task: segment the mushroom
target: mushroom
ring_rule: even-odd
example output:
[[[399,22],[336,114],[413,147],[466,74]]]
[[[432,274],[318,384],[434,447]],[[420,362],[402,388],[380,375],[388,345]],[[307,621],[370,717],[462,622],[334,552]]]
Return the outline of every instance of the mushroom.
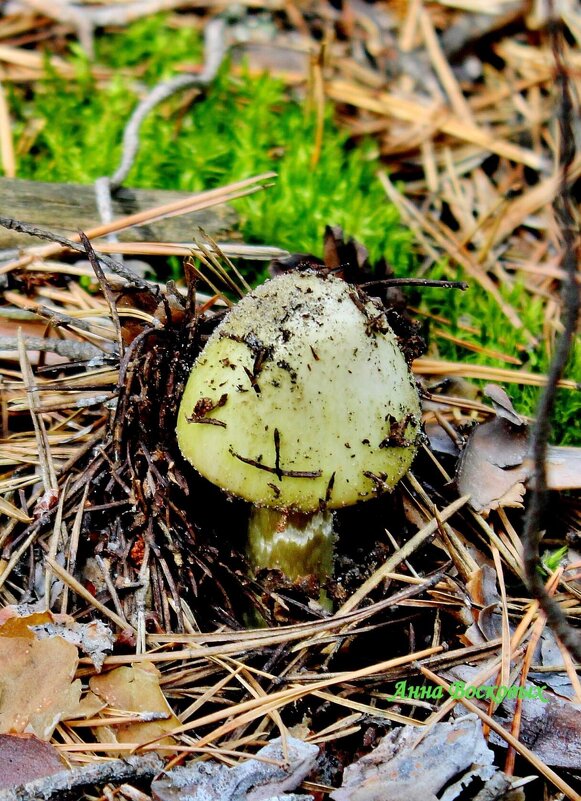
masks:
[[[287,273],[266,282],[240,300],[215,330],[192,369],[178,412],[177,435],[182,454],[201,474],[228,493],[253,503],[249,521],[248,552],[254,567],[279,567],[291,579],[312,573],[322,578],[332,572],[334,540],[333,510],[354,504],[392,489],[409,468],[416,452],[420,426],[420,402],[415,382],[381,305],[345,281],[311,271]]]

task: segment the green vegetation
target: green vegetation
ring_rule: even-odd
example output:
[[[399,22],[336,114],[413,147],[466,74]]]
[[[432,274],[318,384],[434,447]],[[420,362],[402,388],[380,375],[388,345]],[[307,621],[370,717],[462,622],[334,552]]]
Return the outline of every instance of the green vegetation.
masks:
[[[541,563],[538,568],[543,575],[547,576],[556,571],[566,558],[568,553],[568,546],[564,546],[555,550],[546,550],[541,557]]]
[[[341,224],[347,232],[366,243],[374,257],[385,254],[400,274],[409,271],[411,235],[398,225],[398,216],[374,175],[373,145],[346,151],[347,136],[332,124],[331,109],[327,108],[324,146],[316,169],[311,165],[316,126],[314,115],[306,112],[303,104],[289,99],[281,82],[270,78],[233,77],[226,65],[213,85],[195,102],[185,109],[183,92],[153,111],[143,125],[140,152],[127,181],[128,185],[199,191],[274,169],[279,174],[275,188],[235,203],[241,218],[241,232],[246,241],[266,243],[295,251],[320,251],[325,223]],[[175,66],[198,64],[202,57],[198,33],[190,29],[168,30],[157,18],[138,22],[123,37],[123,47],[119,46],[120,35],[105,37],[99,44],[98,61],[119,70],[115,78],[98,90],[79,51],[74,56],[79,78],[76,82],[66,81],[51,73],[30,103],[17,95],[14,101],[21,127],[26,119],[40,119],[45,122],[31,150],[19,159],[19,176],[40,180],[86,182],[113,172],[119,161],[123,128],[136,103],[135,79],[123,75],[123,69],[147,66],[139,81],[150,85],[175,73]]]
[[[183,93],[158,107],[143,124],[140,153],[127,181],[128,185],[164,187],[192,191],[206,189],[272,169],[279,174],[274,188],[237,201],[241,234],[247,242],[264,243],[303,252],[320,253],[325,223],[338,224],[368,247],[373,258],[385,256],[400,276],[411,273],[414,265],[413,236],[403,226],[375,176],[376,151],[372,141],[349,147],[347,134],[333,123],[331,107],[326,112],[323,147],[316,168],[312,164],[316,125],[314,117],[280,82],[269,77],[234,76],[226,64],[211,87],[186,105]],[[170,29],[162,16],[136,22],[122,33],[105,35],[97,42],[97,61],[116,70],[112,80],[97,85],[81,52],[73,48],[70,58],[78,73],[75,82],[57,77],[47,61],[47,78],[28,95],[21,87],[12,88],[11,107],[15,116],[17,141],[30,141],[19,153],[18,174],[23,178],[86,183],[114,171],[119,161],[123,128],[144,88],[175,74],[179,66],[199,64],[203,56],[199,33],[190,28]],[[450,332],[474,344],[527,357],[526,370],[546,370],[548,359],[542,347],[524,352],[525,336],[510,326],[494,302],[475,285],[466,293],[433,289],[423,293],[423,306],[451,321]],[[555,437],[566,443],[579,437],[581,401],[568,391],[560,391],[555,422]],[[518,285],[503,290],[533,334],[542,340],[542,314],[539,306]],[[508,365],[438,339],[439,355],[444,358],[502,366]],[[533,414],[538,389],[513,386],[508,389],[520,413]],[[467,319],[478,330],[475,334],[455,327]],[[433,277],[452,277],[441,264]],[[581,374],[578,351],[576,375]]]
[[[436,326],[467,343],[519,358],[527,372],[547,373],[550,360],[543,339],[543,306],[539,298],[532,296],[523,286],[521,281],[515,279],[513,286],[503,285],[501,291],[504,298],[518,313],[525,329],[542,344],[531,347],[524,330],[518,330],[511,325],[495,301],[479,286],[473,282],[467,292],[449,292],[432,289],[421,290],[422,308],[449,320],[449,324]],[[581,393],[561,388],[557,393],[557,400],[553,417],[553,441],[562,444],[578,445],[581,439]],[[473,364],[481,364],[518,370],[518,368],[498,359],[476,353],[442,339],[434,338],[439,354],[442,358]],[[540,389],[530,386],[511,385],[504,386],[519,413],[534,417]],[[578,381],[581,377],[581,347],[578,341],[565,375]],[[456,271],[439,264],[430,276],[436,278],[466,279],[461,270]]]

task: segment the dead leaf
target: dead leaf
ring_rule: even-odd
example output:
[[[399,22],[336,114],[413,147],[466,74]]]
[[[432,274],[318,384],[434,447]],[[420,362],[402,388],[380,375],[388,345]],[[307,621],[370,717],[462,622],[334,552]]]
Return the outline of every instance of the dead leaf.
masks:
[[[110,707],[127,712],[142,713],[153,718],[142,723],[130,723],[126,725],[111,727],[100,727],[94,730],[96,735],[103,742],[121,742],[144,743],[167,734],[180,725],[180,721],[174,714],[159,686],[160,673],[154,665],[146,661],[129,667],[121,667],[99,676],[92,677],[89,683],[90,688],[96,695],[105,700]],[[164,745],[174,743],[172,738],[166,737],[160,742]]]
[[[297,798],[283,795],[287,790],[294,790],[313,770],[319,751],[318,747],[289,736],[286,740],[288,759],[283,752],[281,738],[274,739],[256,754],[262,759],[251,759],[230,768],[212,761],[192,763],[169,771],[164,778],[152,783],[152,794],[155,801],[181,801],[186,798],[190,801],[265,801],[276,798]]]
[[[521,427],[525,425],[524,421],[520,417],[513,408],[511,401],[504,389],[494,384],[488,384],[484,389],[484,393],[492,402],[496,412],[496,415],[510,422],[517,427]]]
[[[372,752],[345,769],[342,787],[331,793],[330,797],[335,801],[434,801],[444,786],[446,801],[465,796],[466,785],[475,780],[477,785],[494,783],[498,790],[491,798],[498,798],[510,784],[493,764],[494,755],[484,738],[480,721],[476,715],[467,715],[450,723],[436,723],[426,731],[409,725],[390,732]]]
[[[39,612],[28,604],[6,606],[0,610],[0,637],[34,637],[38,640],[58,636],[78,647],[90,657],[99,672],[107,654],[113,650],[114,638],[109,626],[98,620],[84,624],[78,623],[69,615],[57,614],[46,611]]]
[[[65,717],[63,720],[80,720],[95,717],[108,705],[105,701],[101,699],[89,690],[81,699],[78,706],[74,711],[72,716]]]
[[[471,495],[469,504],[478,512],[487,513],[499,507],[521,507],[525,491],[524,483],[528,475],[528,469],[524,462],[528,449],[528,427],[515,413],[506,392],[498,387],[488,385],[484,391],[492,400],[497,413],[494,419],[479,425],[473,430],[459,461],[456,476],[459,493]]]
[[[112,652],[114,644],[114,637],[110,628],[102,622],[97,620],[84,624],[79,623],[67,616],[53,616],[54,623],[39,623],[30,627],[38,639],[43,639],[49,637],[59,636],[76,646],[89,656],[97,671],[101,670],[105,657]]]
[[[24,604],[4,607],[0,612],[0,733],[31,733],[44,740],[49,740],[58,722],[77,713],[81,689],[81,681],[73,681],[78,661],[78,649],[57,635],[39,642],[32,630],[34,626],[50,625],[58,617],[47,611],[36,612],[33,607]],[[73,620],[65,616],[60,616],[68,620]]]
[[[472,573],[466,585],[471,601],[471,612],[475,621],[461,636],[462,641],[468,644],[481,643],[495,639],[501,635],[500,597],[497,587],[497,577],[495,569],[490,565],[485,563]]]
[[[33,637],[30,626],[51,622],[53,618],[50,612],[46,611],[39,612],[24,603],[23,605],[12,605],[4,607],[0,610],[0,637]]]
[[[81,681],[73,681],[78,661],[78,653],[76,648],[59,637],[38,641],[31,635],[27,637],[0,636],[0,733],[32,733],[44,740],[49,740],[56,726],[63,718],[71,715],[77,709],[81,692]]]
[[[500,596],[497,587],[497,577],[495,569],[490,565],[484,564],[473,572],[466,584],[466,588],[474,604],[481,606],[488,606],[500,603]]]
[[[525,484],[533,473],[533,463],[529,456],[529,427],[517,414],[504,390],[494,385],[486,385],[484,392],[492,401],[496,412],[495,418],[479,425],[473,430],[459,460],[456,472],[456,480],[460,494],[471,494],[470,505],[477,511],[486,514],[492,510],[501,507],[521,507],[525,491]],[[557,491],[581,489],[581,448],[549,446],[546,460],[547,482],[548,489]],[[430,444],[438,452],[442,447],[443,435],[433,423],[430,432]],[[451,450],[446,444],[446,454]]]
[[[457,458],[459,455],[459,448],[457,442],[453,441],[448,432],[447,433],[438,422],[427,422],[425,425],[425,432],[429,442],[430,449],[435,453],[439,455],[451,456]],[[423,402],[423,409],[426,410],[428,402]],[[436,409],[436,404],[431,405]],[[458,439],[460,442],[460,435]]]
[[[55,747],[31,735],[16,735],[0,734],[0,789],[5,789],[21,785],[31,781],[57,773],[66,767]]]

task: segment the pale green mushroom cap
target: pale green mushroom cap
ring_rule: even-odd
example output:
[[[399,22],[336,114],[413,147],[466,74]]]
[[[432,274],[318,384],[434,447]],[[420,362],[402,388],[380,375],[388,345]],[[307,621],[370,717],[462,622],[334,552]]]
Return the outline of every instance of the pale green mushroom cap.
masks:
[[[193,367],[178,413],[177,436],[182,453],[202,475],[226,491],[261,506],[307,512],[350,505],[392,488],[409,468],[417,449],[420,421],[420,403],[414,379],[380,306],[342,280],[304,272],[286,274],[264,283],[240,301],[217,328]]]

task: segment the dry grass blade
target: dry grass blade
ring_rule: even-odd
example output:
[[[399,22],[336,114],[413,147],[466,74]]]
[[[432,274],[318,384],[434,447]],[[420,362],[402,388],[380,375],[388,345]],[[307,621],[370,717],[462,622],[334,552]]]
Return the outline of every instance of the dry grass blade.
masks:
[[[132,655],[131,660],[135,662],[142,661],[163,662],[172,661],[177,658],[205,658],[246,653],[256,649],[299,641],[308,636],[319,634],[328,636],[341,627],[359,624],[389,607],[396,606],[402,599],[411,597],[438,580],[440,575],[436,574],[429,579],[423,581],[421,586],[413,586],[393,596],[370,605],[360,610],[352,610],[321,621],[265,630],[250,630],[242,633],[230,632],[223,635],[186,634],[159,635],[148,638],[153,642],[165,642],[173,644],[191,642],[195,647],[178,652],[171,651],[163,652],[159,651],[138,655]],[[105,665],[127,664],[128,657],[121,655],[114,655],[106,658]],[[202,646],[202,643],[217,641],[221,644]],[[80,659],[81,663],[87,663],[91,661]],[[305,647],[303,642],[300,647]]]
[[[19,350],[21,369],[27,394],[28,405],[34,428],[40,463],[40,468],[45,494],[57,494],[57,480],[50,447],[48,443],[46,430],[43,418],[39,411],[38,392],[28,357],[21,331],[19,331]]]
[[[271,693],[266,697],[262,697],[245,702],[234,708],[214,713],[191,721],[173,732],[174,736],[208,724],[214,724],[225,718],[230,718],[234,713],[234,718],[215,729],[208,735],[198,741],[200,745],[205,745],[268,712],[279,709],[317,690],[323,690],[338,683],[355,681],[368,676],[378,675],[390,669],[404,665],[410,664],[419,659],[423,659],[441,651],[441,647],[433,647],[410,655],[389,660],[359,670],[346,672],[338,676],[316,682],[308,686],[299,686]]]
[[[512,370],[481,365],[465,364],[421,357],[414,362],[414,371],[419,375],[457,375],[467,378],[473,378],[502,383],[518,384],[541,387],[548,381],[546,376],[522,370]],[[574,391],[579,389],[578,383],[570,379],[560,379],[557,387]]]
[[[535,170],[542,170],[547,166],[544,158],[531,151],[491,135],[480,127],[457,118],[444,109],[433,104],[429,106],[423,105],[419,102],[387,93],[381,93],[374,96],[354,84],[343,81],[332,81],[327,88],[328,96],[340,103],[348,103],[356,107],[407,122],[422,123],[433,131],[434,127],[446,134],[508,159],[521,163]]]
[[[405,699],[393,707],[394,683],[474,666],[472,684],[529,682],[532,666],[545,674],[560,668],[531,663],[545,620],[525,590],[519,510],[499,507],[486,517],[472,510],[453,484],[459,454],[471,429],[502,414],[479,400],[479,388],[465,379],[542,388],[548,376],[524,368],[528,350],[549,357],[559,328],[558,282],[564,280],[558,221],[549,208],[563,187],[556,164],[552,60],[542,36],[511,1],[488,8],[483,0],[426,4],[413,0],[385,22],[386,3],[314,4],[307,15],[298,3],[275,9],[253,7],[250,18],[273,21],[274,49],[312,57],[313,142],[307,144],[315,174],[326,165],[325,99],[333,101],[336,121],[356,151],[360,137],[373,138],[384,192],[413,236],[419,272],[411,279],[368,264],[358,247],[329,231],[324,246],[325,264],[389,305],[390,319],[421,381],[427,439],[420,449],[412,472],[392,493],[335,513],[338,535],[334,574],[323,587],[336,612],[330,616],[319,603],[321,586],[310,578],[292,582],[274,569],[251,573],[245,549],[248,509],[240,500],[226,499],[186,465],[175,443],[177,404],[194,361],[233,301],[250,287],[230,259],[275,260],[272,271],[293,263],[280,248],[220,242],[188,229],[148,229],[146,242],[111,242],[107,235],[250,195],[271,184],[274,172],[187,197],[154,193],[130,208],[153,207],[127,216],[119,198],[118,219],[101,226],[89,215],[88,233],[71,239],[4,217],[3,224],[50,241],[6,256],[0,270],[1,417],[0,466],[0,601],[4,606],[39,599],[70,616],[71,626],[114,628],[116,640],[103,665],[108,678],[147,675],[172,710],[152,714],[176,724],[171,745],[153,735],[117,742],[125,726],[146,723],[144,710],[107,704],[59,725],[54,740],[71,765],[100,766],[137,750],[162,753],[168,769],[191,756],[236,765],[275,735],[302,720],[305,740],[322,745],[321,770],[303,789],[329,794],[355,753],[368,752],[395,726],[415,726],[420,738],[452,709],[455,700]],[[1,32],[0,57],[4,95],[0,95],[0,150],[6,168],[11,169],[8,113],[15,81],[36,79],[42,73],[42,49],[62,45],[62,32],[49,21],[15,15]],[[186,258],[184,278],[164,284],[117,265],[107,254]],[[517,752],[570,799],[578,798],[565,781],[517,741],[529,742],[528,721],[517,704],[507,753],[506,772],[511,773]],[[578,627],[581,616],[578,564],[554,571],[546,585],[569,622]],[[580,527],[578,500],[566,494],[557,496],[544,544],[550,550]],[[493,340],[474,308],[473,295],[483,298],[508,332]],[[434,269],[453,286],[461,270],[474,291],[447,305],[448,295],[430,272]],[[16,144],[24,161],[42,139],[37,120],[27,120]],[[75,679],[94,683],[97,671],[89,650],[81,656]],[[504,367],[477,366],[452,355],[450,344]],[[201,5],[194,15],[170,15],[171,26],[207,24]],[[414,318],[431,325],[430,356],[423,356]],[[575,664],[564,651],[561,666],[575,692],[581,692]],[[567,16],[571,82],[580,57],[569,47],[580,31]],[[423,294],[418,308],[406,307],[400,284]],[[290,86],[305,84],[294,64],[279,71]],[[568,166],[567,188],[581,175],[581,162],[576,155]],[[118,794],[116,780],[89,795]],[[120,788],[132,801],[147,801],[141,791]],[[579,388],[574,377],[558,384],[569,391]],[[56,70],[70,75],[70,65],[55,59]],[[493,707],[480,719],[494,729]],[[109,73],[92,65],[97,82]],[[190,114],[188,97],[177,113]],[[430,305],[440,291],[443,305]],[[140,64],[130,74],[140,82]],[[537,326],[530,309],[543,317]]]
[[[20,522],[27,523],[31,522],[32,518],[25,512],[6,499],[0,497],[0,513],[16,520]]]
[[[88,590],[60,565],[48,556],[46,556],[46,563],[53,573],[69,587],[69,589],[81,597],[92,606],[100,613],[113,622],[121,631],[130,630],[134,631],[132,626],[126,621],[97,600]]]
[[[197,256],[202,252],[195,242],[188,244],[177,242],[149,242],[145,241],[137,242],[109,242],[100,239],[94,243],[97,250],[102,253],[111,254],[167,256],[187,256],[192,255]],[[288,251],[281,248],[233,243],[220,243],[219,250],[226,262],[231,258],[243,258],[261,261],[268,261],[289,255]],[[83,268],[77,268],[79,274],[88,274]],[[242,275],[240,279],[244,280]]]
[[[518,329],[523,327],[522,321],[514,309],[502,297],[497,286],[479,264],[475,262],[461,242],[455,239],[450,229],[445,229],[443,233],[441,223],[431,221],[400,194],[390,181],[386,174],[382,172],[379,177],[390,200],[400,208],[405,209],[405,218],[412,217],[419,229],[433,239],[443,252],[449,255],[453,261],[459,263],[470,277],[477,281],[495,300],[513,326]]]

